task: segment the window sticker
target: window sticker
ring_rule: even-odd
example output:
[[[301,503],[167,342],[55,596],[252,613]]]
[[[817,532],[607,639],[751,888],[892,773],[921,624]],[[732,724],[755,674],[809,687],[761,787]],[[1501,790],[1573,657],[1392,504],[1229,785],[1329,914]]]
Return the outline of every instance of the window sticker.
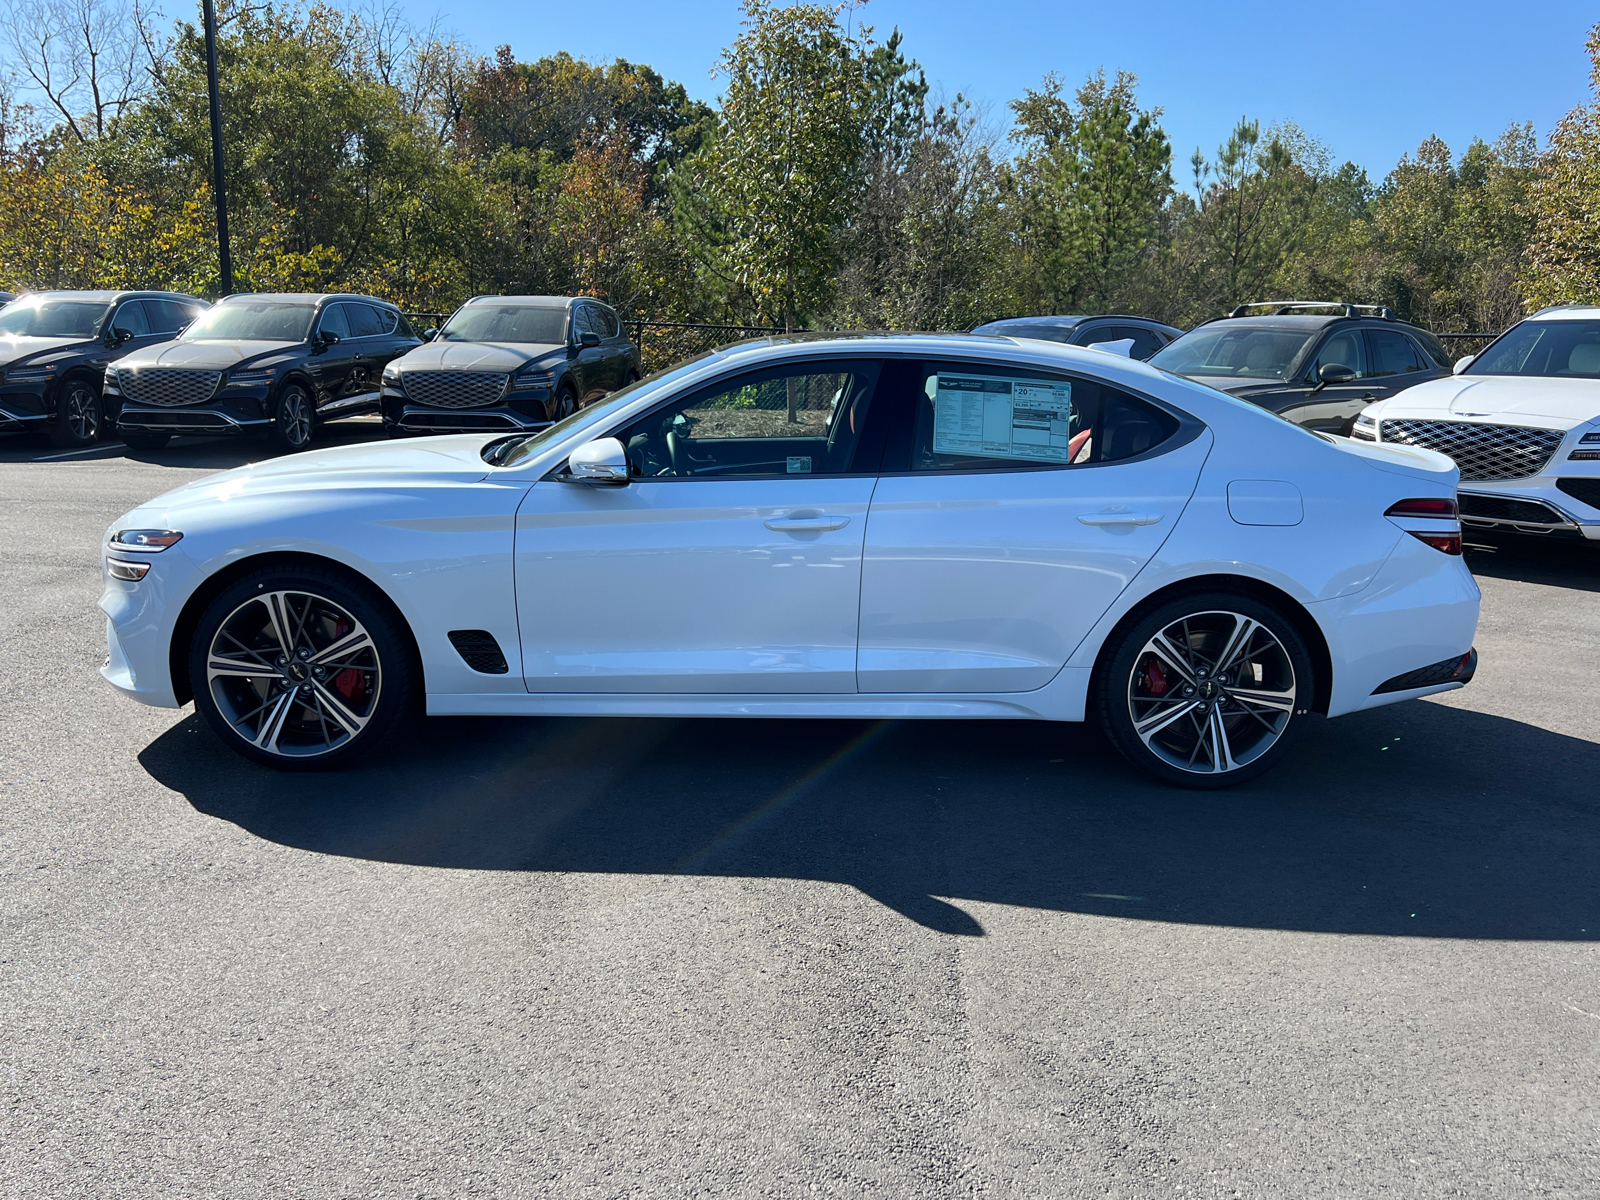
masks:
[[[812,458],[808,456],[788,456],[787,461],[787,473],[810,473],[812,469]]]
[[[1070,461],[1072,403],[1070,383],[940,373],[929,381],[934,408],[933,449],[936,453],[1065,464]]]

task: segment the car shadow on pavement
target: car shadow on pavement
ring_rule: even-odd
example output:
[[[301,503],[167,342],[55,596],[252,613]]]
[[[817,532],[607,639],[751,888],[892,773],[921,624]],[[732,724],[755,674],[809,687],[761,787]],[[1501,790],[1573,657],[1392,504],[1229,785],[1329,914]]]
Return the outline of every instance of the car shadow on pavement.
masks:
[[[1600,593],[1600,542],[1570,538],[1543,538],[1531,536],[1493,535],[1471,530],[1467,538],[1466,563],[1475,575]]]
[[[368,767],[328,773],[277,773],[239,760],[191,715],[139,754],[148,773],[205,812],[273,842],[314,852],[423,866],[527,872],[593,872],[801,878],[850,884],[921,925],[954,935],[983,934],[964,901],[1184,923],[1339,933],[1465,938],[1592,940],[1600,935],[1600,745],[1509,720],[1418,701],[1312,725],[1292,758],[1257,782],[1216,794],[1147,783],[1086,727],[1023,722],[904,722],[433,718],[397,752]]]
[[[74,450],[55,447],[39,434],[0,435],[0,463],[56,463],[120,458],[160,466],[192,469],[225,470],[276,457],[281,454],[260,437],[177,437],[160,450],[133,450],[114,437],[108,437],[93,445]],[[358,418],[319,426],[315,449],[387,440],[380,419]]]

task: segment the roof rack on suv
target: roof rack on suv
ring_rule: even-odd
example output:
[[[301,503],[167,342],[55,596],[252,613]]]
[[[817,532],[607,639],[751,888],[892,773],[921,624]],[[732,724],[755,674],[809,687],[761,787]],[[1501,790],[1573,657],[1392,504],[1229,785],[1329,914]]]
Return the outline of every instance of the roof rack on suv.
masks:
[[[1387,320],[1395,320],[1393,309],[1387,306],[1350,304],[1342,301],[1320,301],[1274,300],[1238,305],[1228,315],[1230,319],[1246,316],[1249,309],[1262,308],[1274,310],[1272,315],[1283,315],[1306,309],[1339,309],[1346,318],[1369,316]]]

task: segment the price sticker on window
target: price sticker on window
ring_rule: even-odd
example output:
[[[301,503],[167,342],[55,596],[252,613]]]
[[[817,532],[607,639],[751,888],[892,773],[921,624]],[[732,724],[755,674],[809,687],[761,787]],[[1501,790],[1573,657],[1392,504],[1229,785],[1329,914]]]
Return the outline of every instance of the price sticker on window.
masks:
[[[942,454],[1068,464],[1071,455],[1072,383],[940,373],[929,381],[934,410],[933,451]]]

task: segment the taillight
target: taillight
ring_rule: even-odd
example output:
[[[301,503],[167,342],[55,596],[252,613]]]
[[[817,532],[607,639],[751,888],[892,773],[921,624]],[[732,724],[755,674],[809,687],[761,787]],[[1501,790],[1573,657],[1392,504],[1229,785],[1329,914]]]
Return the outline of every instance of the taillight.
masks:
[[[1440,552],[1460,556],[1463,551],[1458,505],[1454,498],[1425,497],[1407,499],[1396,502],[1387,509],[1385,515],[1414,537]]]
[[[1391,517],[1409,517],[1457,520],[1459,515],[1457,501],[1452,498],[1415,498],[1398,501],[1386,511],[1385,515]]]

